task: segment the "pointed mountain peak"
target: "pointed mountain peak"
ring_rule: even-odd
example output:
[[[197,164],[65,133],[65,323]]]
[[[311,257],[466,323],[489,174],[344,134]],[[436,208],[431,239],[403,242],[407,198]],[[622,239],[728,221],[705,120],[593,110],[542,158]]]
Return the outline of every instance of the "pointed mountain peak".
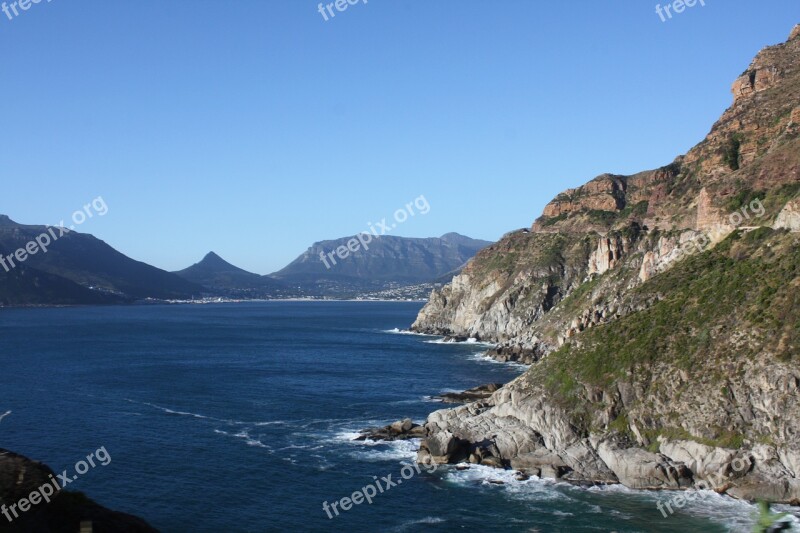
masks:
[[[194,271],[199,272],[233,272],[255,276],[258,275],[246,271],[228,262],[211,250],[200,262],[199,262],[180,272]]]
[[[790,41],[800,37],[800,24],[797,24],[792,31],[789,38]]]
[[[200,264],[222,265],[233,266],[223,259],[217,254],[212,251],[207,254],[204,257],[200,262]]]
[[[197,265],[198,266],[220,270],[242,270],[225,260],[213,251],[212,251],[207,254],[204,257]]]
[[[228,262],[212,251],[205,255],[201,261],[183,270],[175,272],[179,277],[209,288],[227,291],[233,290],[262,291],[257,294],[263,295],[267,289],[272,290],[277,284],[274,280],[242,269]]]

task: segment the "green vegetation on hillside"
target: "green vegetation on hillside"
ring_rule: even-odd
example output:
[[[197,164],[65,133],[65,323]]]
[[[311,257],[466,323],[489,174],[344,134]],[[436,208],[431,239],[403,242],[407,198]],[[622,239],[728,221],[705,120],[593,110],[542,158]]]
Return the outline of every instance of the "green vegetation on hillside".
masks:
[[[738,170],[740,167],[740,151],[742,142],[742,138],[740,134],[733,134],[722,148],[722,155],[724,163],[732,170]]]
[[[634,304],[659,299],[655,304],[608,324],[589,329],[531,369],[532,378],[545,384],[551,396],[576,414],[576,424],[586,423],[589,410],[584,408],[584,384],[610,390],[616,381],[630,373],[648,373],[655,363],[668,363],[678,368],[698,370],[718,360],[734,360],[766,353],[784,361],[797,359],[797,344],[800,339],[800,249],[797,236],[786,232],[763,228],[749,233],[737,232],[711,250],[688,258],[634,290],[627,298]],[[584,297],[596,281],[591,281],[585,289],[579,289],[570,300]],[[728,445],[740,441],[740,435],[723,435]]]

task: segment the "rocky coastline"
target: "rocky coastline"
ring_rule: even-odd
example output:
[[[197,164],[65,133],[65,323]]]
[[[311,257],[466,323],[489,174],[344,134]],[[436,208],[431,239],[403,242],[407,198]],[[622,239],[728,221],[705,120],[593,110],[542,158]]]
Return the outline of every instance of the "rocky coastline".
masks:
[[[448,399],[466,404],[433,412],[415,434],[424,432],[417,459],[421,464],[480,464],[578,484],[621,484],[632,489],[677,491],[705,488],[740,499],[800,505],[800,356],[800,254],[800,24],[785,43],[763,49],[733,86],[734,102],[701,143],[666,167],[629,176],[607,174],[557,196],[529,229],[512,232],[476,256],[451,283],[433,293],[410,330],[457,340],[473,339],[496,344],[486,355],[497,360],[531,365],[520,377],[493,391],[469,391]]]

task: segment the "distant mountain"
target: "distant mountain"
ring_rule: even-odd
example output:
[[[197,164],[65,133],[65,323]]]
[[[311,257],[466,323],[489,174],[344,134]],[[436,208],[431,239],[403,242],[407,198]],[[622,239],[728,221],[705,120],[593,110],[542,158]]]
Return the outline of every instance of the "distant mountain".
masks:
[[[201,261],[183,270],[175,272],[180,278],[205,287],[216,293],[227,296],[247,298],[272,297],[285,293],[286,289],[283,283],[270,277],[252,273],[231,264],[213,252],[209,252]]]
[[[125,303],[126,299],[120,296],[91,290],[65,278],[27,267],[18,267],[7,273],[0,267],[0,306],[47,305],[79,305]]]
[[[263,276],[238,268],[211,251],[199,262],[183,270],[171,273],[129,258],[91,235],[38,225],[21,225],[0,214],[0,262],[0,292],[0,305],[64,305],[128,303],[144,299],[190,299],[194,297],[215,296],[246,299],[290,297],[346,297],[405,298],[428,293],[437,284],[449,281],[477,252],[492,243],[449,233],[439,238],[424,239],[383,236],[360,244],[355,237],[319,242],[281,271],[271,276]],[[30,253],[22,263],[14,258],[15,251],[23,250],[41,236],[49,235],[46,252]]]
[[[270,276],[283,281],[297,283],[320,291],[353,290],[363,289],[380,290],[387,287],[432,282],[448,274],[457,273],[478,251],[493,243],[463,236],[456,233],[449,233],[438,238],[409,238],[393,236],[381,236],[369,242],[363,236],[355,236],[315,243],[304,253],[286,267]]]
[[[76,304],[115,303],[147,298],[164,299],[181,299],[200,294],[204,289],[173,274],[127,257],[92,235],[69,231],[61,235],[59,230],[44,226],[19,224],[0,214],[0,254],[8,258],[41,235],[50,234],[51,240],[46,253],[40,251],[34,255],[29,255],[8,272],[0,265],[0,303],[7,305],[46,304]],[[6,258],[6,266],[11,262]]]

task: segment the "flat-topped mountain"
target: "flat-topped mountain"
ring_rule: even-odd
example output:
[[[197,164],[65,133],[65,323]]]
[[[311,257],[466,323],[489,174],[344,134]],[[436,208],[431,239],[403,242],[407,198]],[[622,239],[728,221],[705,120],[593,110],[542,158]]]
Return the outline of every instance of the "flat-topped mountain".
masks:
[[[368,242],[364,235],[318,242],[312,245],[308,250],[282,270],[271,275],[277,279],[310,283],[330,281],[338,281],[356,284],[383,284],[389,282],[408,284],[433,281],[459,269],[480,250],[492,243],[474,239],[454,233],[449,233],[437,238],[408,238],[387,235],[373,238]]]

